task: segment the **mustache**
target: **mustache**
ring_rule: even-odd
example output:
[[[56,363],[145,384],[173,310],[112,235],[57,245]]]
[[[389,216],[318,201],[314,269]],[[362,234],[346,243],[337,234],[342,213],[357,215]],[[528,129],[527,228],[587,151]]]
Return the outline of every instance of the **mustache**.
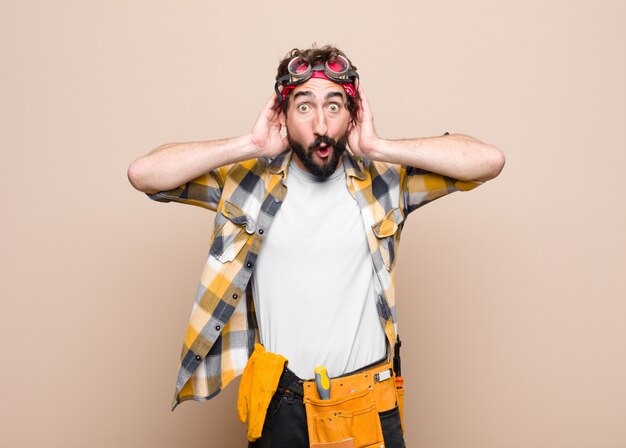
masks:
[[[333,138],[326,135],[321,135],[316,138],[314,142],[310,145],[308,149],[311,151],[321,146],[322,143],[324,143],[328,146],[337,147],[337,142]]]

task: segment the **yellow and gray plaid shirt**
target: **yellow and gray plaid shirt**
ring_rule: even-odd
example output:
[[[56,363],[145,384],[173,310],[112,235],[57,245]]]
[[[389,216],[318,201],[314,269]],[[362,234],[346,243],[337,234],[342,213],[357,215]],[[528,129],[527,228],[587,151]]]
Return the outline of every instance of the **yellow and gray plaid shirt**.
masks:
[[[265,235],[288,192],[284,184],[292,154],[290,149],[273,159],[259,158],[221,167],[172,190],[149,195],[151,199],[162,202],[174,201],[203,207],[216,212],[209,254],[203,270],[184,341],[172,410],[183,401],[191,399],[199,401],[213,398],[231,381],[242,373],[259,337],[258,326],[253,304],[250,279]],[[376,274],[378,314],[388,341],[388,349],[394,346],[397,329],[395,307],[395,264],[399,241],[405,218],[418,207],[454,191],[472,189],[480,183],[460,181],[416,168],[364,159],[355,159],[347,150],[343,156],[347,188],[359,205]]]

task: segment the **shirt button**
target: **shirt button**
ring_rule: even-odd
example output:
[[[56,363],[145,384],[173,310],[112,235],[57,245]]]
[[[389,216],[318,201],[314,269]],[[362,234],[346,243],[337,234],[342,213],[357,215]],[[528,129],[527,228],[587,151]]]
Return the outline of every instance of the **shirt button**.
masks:
[[[197,355],[196,354],[195,358],[198,362],[199,361],[202,359],[201,356]]]
[[[220,327],[222,326],[218,325],[214,327],[216,328],[215,329],[218,331],[222,328]]]
[[[252,263],[248,262],[247,264],[246,262],[246,265],[249,269],[252,265]]]
[[[238,295],[237,294],[233,294],[232,297],[233,299],[237,299],[238,297]]]
[[[259,229],[259,234],[263,234],[264,232],[264,230],[263,229]]]

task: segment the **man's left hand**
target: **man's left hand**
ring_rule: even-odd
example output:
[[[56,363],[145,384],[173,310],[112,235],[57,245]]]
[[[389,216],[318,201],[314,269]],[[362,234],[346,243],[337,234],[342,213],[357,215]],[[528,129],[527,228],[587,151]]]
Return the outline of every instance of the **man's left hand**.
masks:
[[[381,139],[377,136],[374,124],[374,118],[366,95],[360,85],[358,88],[360,99],[360,103],[357,112],[355,122],[350,124],[348,128],[348,141],[350,149],[355,156],[372,159],[375,151],[375,146]]]

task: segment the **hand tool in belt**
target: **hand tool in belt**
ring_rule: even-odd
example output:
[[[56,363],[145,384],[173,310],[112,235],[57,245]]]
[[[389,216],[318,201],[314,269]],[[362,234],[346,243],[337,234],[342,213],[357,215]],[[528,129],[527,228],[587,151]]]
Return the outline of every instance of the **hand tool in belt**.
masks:
[[[317,366],[314,370],[317,389],[319,395],[322,400],[326,400],[330,399],[330,380],[328,376],[326,367],[322,366]]]

